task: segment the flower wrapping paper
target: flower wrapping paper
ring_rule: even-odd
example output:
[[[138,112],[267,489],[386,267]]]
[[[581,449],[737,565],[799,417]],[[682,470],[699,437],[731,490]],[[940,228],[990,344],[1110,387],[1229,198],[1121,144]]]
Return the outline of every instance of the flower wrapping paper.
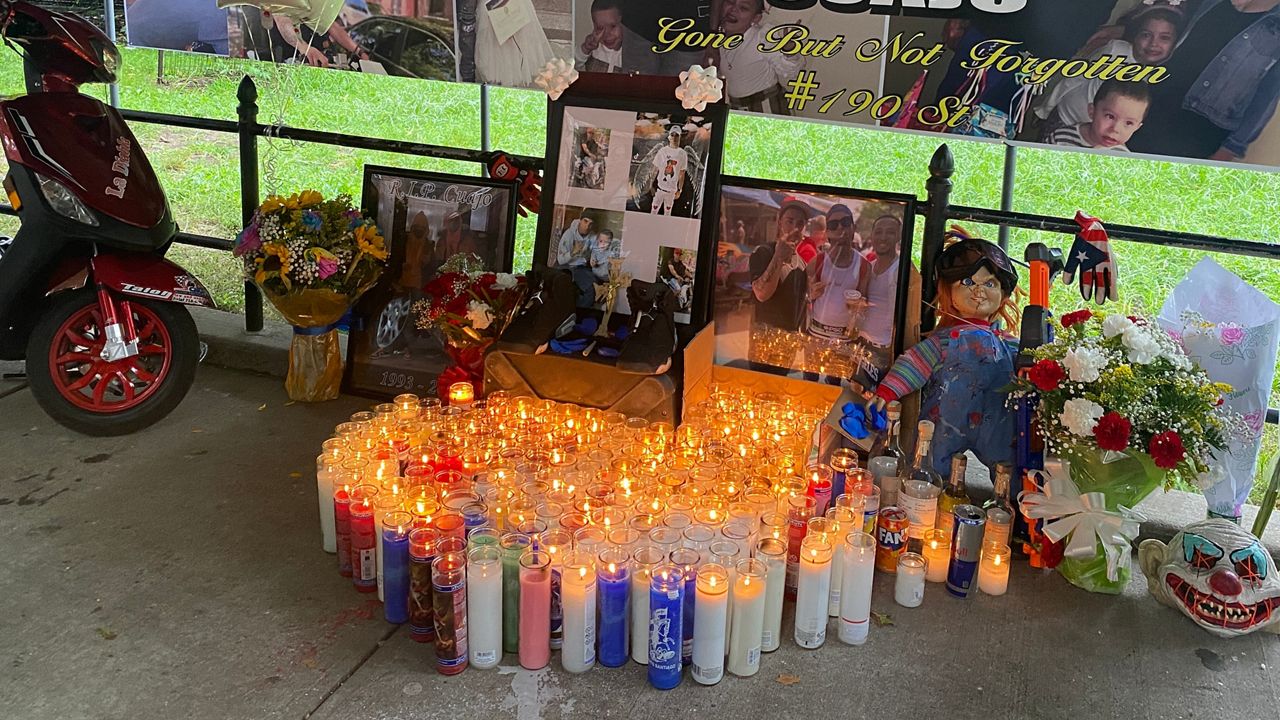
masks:
[[[1225,517],[1238,517],[1253,485],[1262,438],[1262,430],[1271,393],[1280,341],[1280,307],[1255,288],[1211,259],[1206,257],[1193,267],[1167,298],[1158,317],[1161,326],[1181,341],[1189,357],[1202,367],[1213,381],[1230,384],[1234,390],[1226,396],[1225,405],[1242,416],[1248,429],[1248,437],[1234,439],[1226,449],[1215,456],[1217,473],[1204,479],[1202,485],[1210,513]]]

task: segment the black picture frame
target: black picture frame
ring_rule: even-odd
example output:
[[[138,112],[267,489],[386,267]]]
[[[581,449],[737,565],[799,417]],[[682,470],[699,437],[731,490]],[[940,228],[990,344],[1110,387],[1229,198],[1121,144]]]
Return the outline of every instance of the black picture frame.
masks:
[[[908,305],[912,270],[912,256],[918,200],[915,195],[766,179],[731,176],[721,178],[720,189],[722,195],[733,190],[740,190],[767,193],[776,199],[788,196],[818,196],[831,197],[862,203],[889,203],[901,206],[901,237],[898,246],[897,282],[894,292],[893,339],[883,360],[880,377],[856,373],[853,378],[827,377],[798,368],[788,368],[805,379],[829,382],[851,378],[866,387],[875,387],[883,373],[904,350],[904,341],[910,309]],[[735,302],[735,297],[718,289],[722,278],[717,277],[717,303]],[[721,350],[719,339],[726,329],[717,321],[717,340],[716,363],[721,364]],[[745,369],[777,373],[778,367],[761,367],[748,360]],[[735,245],[734,238],[721,238],[719,232],[721,223],[717,222],[717,247],[722,241]],[[712,307],[713,316],[718,316],[718,307]],[[803,327],[795,332],[806,333]]]
[[[438,244],[454,232],[461,251],[478,250],[491,271],[509,273],[512,269],[517,218],[518,190],[516,183],[479,177],[365,165],[361,204],[362,210],[376,221],[390,248],[389,264],[376,285],[362,296],[353,309],[342,387],[344,393],[384,400],[403,393],[436,396],[435,379],[450,363],[439,338],[433,333],[416,329],[412,304],[422,297],[421,290],[444,257],[434,257]],[[431,251],[415,268],[410,268],[409,228],[417,219],[411,209],[426,218]],[[460,227],[450,231],[449,224],[461,208]],[[392,197],[384,197],[383,184],[392,184]],[[485,198],[500,198],[485,204]],[[486,208],[484,216],[475,213]]]
[[[543,175],[543,192],[533,255],[534,266],[546,266],[549,255],[558,238],[552,237],[557,205],[571,205],[557,196],[562,154],[573,152],[573,148],[561,147],[566,111],[577,108],[702,119],[701,124],[710,124],[710,137],[704,173],[693,290],[686,321],[677,318],[677,331],[686,341],[710,322],[717,235],[716,219],[719,214],[720,176],[723,160],[728,108],[723,102],[708,104],[704,110],[686,110],[674,96],[679,80],[671,77],[637,76],[597,73],[582,73],[577,81],[557,100],[548,100],[547,145]],[[655,238],[655,257],[668,248]],[[637,212],[629,208],[620,212],[632,213]]]

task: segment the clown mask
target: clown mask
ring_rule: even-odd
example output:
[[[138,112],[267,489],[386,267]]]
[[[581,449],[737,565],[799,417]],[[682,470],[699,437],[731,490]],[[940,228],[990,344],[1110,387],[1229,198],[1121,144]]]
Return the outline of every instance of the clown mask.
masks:
[[[1234,637],[1261,629],[1280,634],[1280,583],[1275,562],[1256,537],[1233,523],[1219,519],[1209,519],[1188,526],[1167,545],[1157,540],[1145,540],[1139,548],[1139,560],[1151,593],[1159,601],[1179,610],[1207,631],[1222,637]]]

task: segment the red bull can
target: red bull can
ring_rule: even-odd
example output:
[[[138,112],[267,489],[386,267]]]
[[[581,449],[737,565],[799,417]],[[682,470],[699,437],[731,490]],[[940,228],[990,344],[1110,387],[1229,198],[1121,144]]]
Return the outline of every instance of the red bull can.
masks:
[[[877,547],[875,561],[876,568],[886,573],[896,573],[899,558],[905,550],[909,525],[909,521],[906,512],[895,506],[889,506],[879,510],[876,531]]]
[[[975,579],[981,557],[982,543],[985,532],[986,516],[982,509],[972,505],[959,505],[953,509],[954,523],[951,550],[951,556],[946,585],[949,593],[957,597],[967,597]]]

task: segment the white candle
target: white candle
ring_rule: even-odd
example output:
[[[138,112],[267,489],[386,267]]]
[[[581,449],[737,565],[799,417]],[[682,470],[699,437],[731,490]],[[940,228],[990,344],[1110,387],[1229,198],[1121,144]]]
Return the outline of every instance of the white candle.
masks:
[[[469,648],[469,663],[474,668],[485,669],[497,666],[502,654],[502,621],[503,617],[502,550],[496,545],[478,545],[471,548],[468,554],[467,571],[467,629]]]
[[[922,603],[925,587],[927,562],[921,554],[907,552],[900,556],[898,561],[895,585],[895,600],[899,605],[909,608],[919,607]]]
[[[828,602],[828,617],[839,617],[843,582],[844,564],[843,560],[845,544],[842,539],[843,534],[861,526],[861,511],[856,512],[846,507],[833,507],[828,510],[827,519],[830,524],[830,534],[833,551],[830,592]]]
[[[727,669],[731,674],[741,677],[748,677],[758,673],[765,614],[767,566],[763,561],[755,559],[745,559],[738,562],[736,579],[733,586],[732,599],[735,609],[730,635]]]
[[[795,641],[801,648],[814,649],[821,647],[825,641],[828,616],[827,607],[830,592],[832,545],[822,536],[810,535],[803,542],[800,551],[795,618]]]
[[[865,532],[857,531],[847,534],[844,540],[844,566],[839,637],[842,642],[853,645],[862,645],[868,638],[875,555],[877,544],[873,536]]]
[[[763,560],[767,567],[764,615],[761,646],[763,652],[772,652],[780,648],[781,628],[786,579],[787,553],[786,540],[777,538],[767,537],[760,541],[757,547],[757,556]]]
[[[713,685],[722,680],[724,673],[726,638],[726,619],[728,614],[730,577],[727,569],[721,565],[710,563],[700,567],[697,571],[692,664],[692,676],[698,684]]]
[[[926,581],[940,583],[946,581],[950,560],[950,537],[945,531],[938,529],[927,531],[924,539],[923,556],[927,562]]]
[[[1008,545],[989,544],[984,547],[978,575],[978,585],[981,592],[990,595],[1002,595],[1007,592],[1010,569],[1010,563],[1011,551]]]
[[[561,648],[561,659],[564,670],[570,673],[582,673],[594,666],[596,658],[596,578],[593,559],[589,553],[575,552],[563,557],[561,576],[561,596],[563,615],[563,640]]]
[[[330,468],[328,455],[320,455],[317,459],[317,470],[316,477],[320,525],[322,536],[322,550],[327,553],[336,553],[337,549],[336,540],[336,524],[333,500],[333,478],[335,470]]]
[[[633,553],[633,568],[631,576],[630,594],[631,652],[632,660],[643,665],[648,665],[650,607],[649,603],[652,573],[655,568],[666,560],[666,556],[659,548],[652,546],[642,546]]]

